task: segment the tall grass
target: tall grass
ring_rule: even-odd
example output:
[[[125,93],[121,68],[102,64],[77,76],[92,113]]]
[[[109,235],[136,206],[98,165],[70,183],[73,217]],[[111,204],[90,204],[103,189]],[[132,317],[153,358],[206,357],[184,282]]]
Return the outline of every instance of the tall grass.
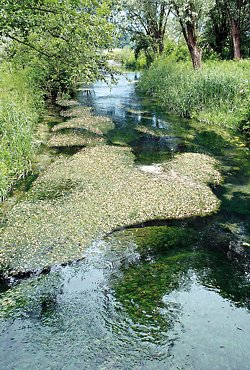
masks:
[[[202,70],[198,71],[194,71],[189,63],[178,63],[174,62],[170,59],[163,58],[156,61],[148,70],[143,73],[139,86],[140,90],[146,94],[157,98],[165,110],[189,118],[196,118],[203,121],[231,125],[237,124],[245,119],[249,113],[250,93],[249,85],[250,77],[250,60],[240,61],[241,62],[225,61],[221,62],[217,61],[205,63]]]
[[[35,151],[35,147],[33,139],[33,133],[35,125],[38,121],[42,106],[42,101],[37,88],[34,85],[30,76],[31,74],[29,70],[13,70],[10,64],[5,64],[0,66],[0,198],[4,198],[16,180],[27,173],[31,167],[31,161]]]

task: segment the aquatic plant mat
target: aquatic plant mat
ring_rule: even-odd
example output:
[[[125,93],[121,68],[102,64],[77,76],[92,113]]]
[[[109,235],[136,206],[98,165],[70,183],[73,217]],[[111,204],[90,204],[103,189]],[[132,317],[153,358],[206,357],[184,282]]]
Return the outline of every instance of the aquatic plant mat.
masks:
[[[71,156],[61,156],[43,172],[23,198],[8,212],[0,231],[0,263],[1,269],[6,275],[15,275],[41,269],[54,265],[64,263],[82,258],[84,250],[96,239],[102,237],[115,229],[155,219],[179,219],[194,216],[205,216],[217,210],[219,206],[219,201],[211,190],[208,184],[218,184],[221,180],[216,161],[212,157],[202,154],[189,153],[178,155],[171,161],[162,165],[157,173],[148,173],[143,171],[134,164],[134,156],[128,147],[109,146],[104,144],[86,148]],[[52,128],[55,133],[59,132],[61,128],[76,128],[76,124],[84,127],[87,131],[104,138],[107,131],[113,124],[105,118],[95,117],[87,110],[80,107],[71,107],[64,113],[73,119]],[[80,113],[84,116],[81,121]],[[94,131],[91,127],[99,131]]]
[[[60,104],[64,107],[70,107],[66,110],[61,112],[61,116],[68,119],[66,121],[54,126],[52,129],[53,134],[48,143],[51,148],[77,146],[81,147],[92,146],[106,142],[104,135],[115,127],[113,123],[108,117],[97,116],[93,115],[90,108],[74,105],[74,100],[70,105],[70,101],[61,101]]]

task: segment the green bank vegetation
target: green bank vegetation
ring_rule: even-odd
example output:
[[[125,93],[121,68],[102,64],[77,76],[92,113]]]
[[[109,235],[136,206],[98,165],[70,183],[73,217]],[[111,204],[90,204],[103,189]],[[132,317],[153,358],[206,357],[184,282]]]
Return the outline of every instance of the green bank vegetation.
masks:
[[[29,69],[16,70],[9,64],[2,64],[0,68],[0,98],[1,102],[0,107],[0,198],[5,197],[8,191],[16,180],[30,171],[32,160],[36,149],[36,145],[34,139],[34,130],[35,126],[38,121],[43,109],[42,98],[41,94],[31,77]]]
[[[130,43],[134,51],[135,60],[142,52],[146,60],[146,65],[151,67],[143,74],[140,84],[140,90],[144,93],[157,99],[165,110],[187,118],[195,118],[206,123],[216,123],[231,126],[238,126],[249,135],[249,110],[250,94],[249,90],[250,68],[249,29],[250,14],[249,2],[243,1],[217,1],[213,0],[199,1],[182,0],[156,1],[148,0],[136,1],[119,0],[122,30],[130,39]]]
[[[250,77],[250,60],[243,60],[239,62],[231,61],[209,61],[203,64],[203,68],[198,71],[194,71],[190,63],[186,62],[178,63],[171,57],[167,58],[162,57],[152,64],[148,71],[143,73],[139,86],[141,91],[157,99],[165,110],[189,118],[194,118],[209,123],[217,123],[221,125],[240,126],[247,131],[249,123],[250,91],[249,85]]]

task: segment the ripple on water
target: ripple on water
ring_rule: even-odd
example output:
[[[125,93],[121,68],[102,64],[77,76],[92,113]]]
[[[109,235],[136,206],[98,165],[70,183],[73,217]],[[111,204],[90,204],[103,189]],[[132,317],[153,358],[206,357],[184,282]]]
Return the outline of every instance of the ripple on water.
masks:
[[[27,369],[31,363],[34,368],[73,369],[126,369],[130,368],[149,369],[181,368],[198,369],[246,369],[250,328],[249,312],[245,309],[248,302],[242,291],[241,297],[235,293],[236,288],[245,283],[243,270],[233,281],[223,285],[224,274],[234,274],[236,267],[221,253],[197,249],[191,246],[193,239],[184,234],[188,245],[183,251],[183,236],[176,228],[162,227],[159,235],[159,227],[123,231],[93,245],[87,252],[83,261],[66,267],[55,268],[50,274],[22,281],[1,296],[10,309],[2,310],[3,316],[1,321],[2,341],[1,368],[10,368]],[[168,249],[166,243],[173,230],[177,235],[175,243],[181,246]],[[164,244],[165,248],[160,247],[160,243]]]

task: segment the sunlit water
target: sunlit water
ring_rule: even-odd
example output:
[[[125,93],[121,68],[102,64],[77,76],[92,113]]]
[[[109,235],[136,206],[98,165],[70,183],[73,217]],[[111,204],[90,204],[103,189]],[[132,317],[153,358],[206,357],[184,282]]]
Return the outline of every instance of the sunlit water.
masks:
[[[79,94],[80,101],[93,107],[96,113],[111,116],[117,126],[107,134],[111,145],[130,145],[136,156],[136,164],[140,166],[157,164],[174,156],[176,152],[195,151],[213,154],[221,161],[226,183],[216,191],[222,202],[221,212],[217,215],[206,219],[173,223],[169,226],[156,226],[117,232],[102,241],[98,241],[86,251],[83,261],[64,267],[56,267],[47,275],[36,276],[22,281],[2,293],[0,369],[186,369],[231,369],[240,370],[249,369],[250,357],[249,345],[250,341],[250,268],[245,256],[249,235],[249,172],[248,151],[229,138],[228,142],[221,133],[203,125],[165,115],[155,104],[138,96],[135,92],[135,74],[122,75],[118,84],[111,90],[103,83],[96,83],[93,87],[94,91],[91,95]],[[135,130],[140,125],[163,130],[164,136],[159,138]]]

